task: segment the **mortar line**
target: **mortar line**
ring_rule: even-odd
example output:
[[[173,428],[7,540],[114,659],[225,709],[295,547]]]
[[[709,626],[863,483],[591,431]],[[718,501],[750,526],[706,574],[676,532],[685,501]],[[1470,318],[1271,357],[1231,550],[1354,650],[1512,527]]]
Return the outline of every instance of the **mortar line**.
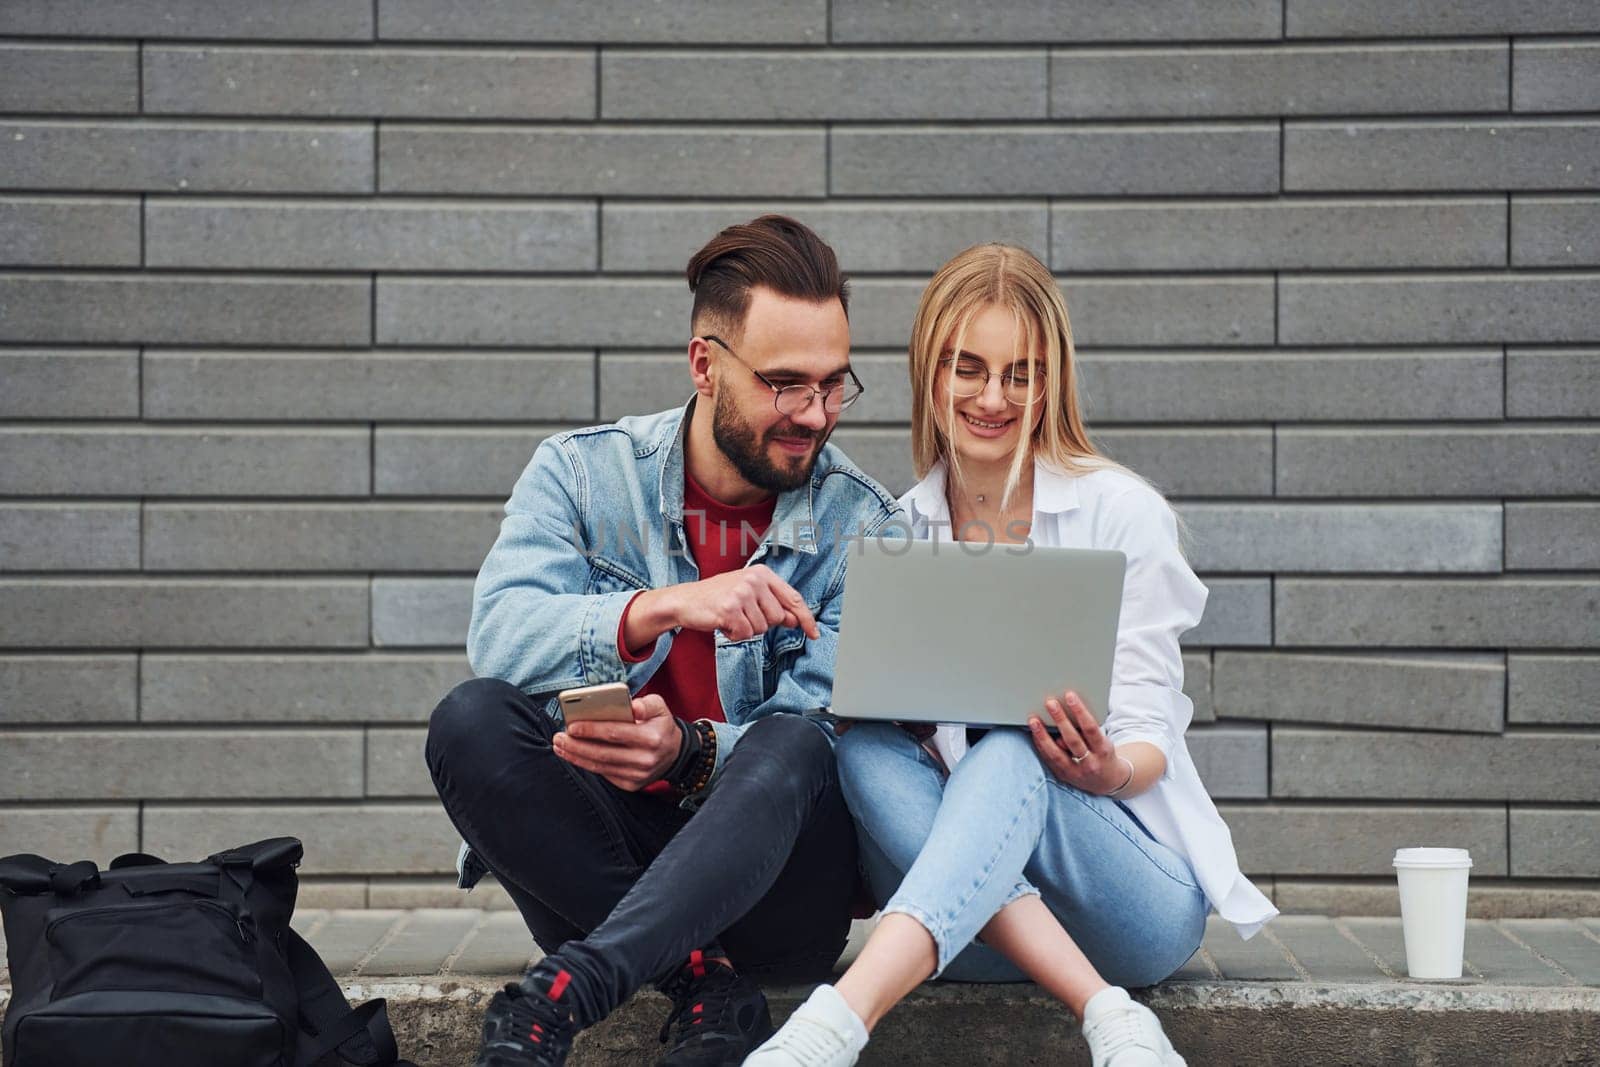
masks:
[[[1283,941],[1270,929],[1263,927],[1259,933],[1278,948],[1281,953],[1302,981],[1311,982],[1313,979],[1311,973],[1298,959]]]
[[[360,959],[352,966],[348,973],[351,976],[361,975],[363,969],[373,961],[383,949],[387,948],[409,924],[415,913],[410,911],[403,911]]]
[[[1333,918],[1332,924],[1337,933],[1356,946],[1378,969],[1382,974],[1392,980],[1396,980],[1400,977],[1376,951],[1368,946],[1351,930],[1347,927],[1342,918]]]
[[[1580,986],[1584,985],[1576,977],[1556,960],[1546,955],[1502,925],[1500,920],[1493,920],[1490,925],[1506,938],[1540,961],[1558,972],[1573,986]]]
[[[480,912],[478,920],[466,933],[451,952],[446,955],[438,970],[439,975],[451,974],[459,959],[474,941],[487,924],[492,913],[487,910]]]

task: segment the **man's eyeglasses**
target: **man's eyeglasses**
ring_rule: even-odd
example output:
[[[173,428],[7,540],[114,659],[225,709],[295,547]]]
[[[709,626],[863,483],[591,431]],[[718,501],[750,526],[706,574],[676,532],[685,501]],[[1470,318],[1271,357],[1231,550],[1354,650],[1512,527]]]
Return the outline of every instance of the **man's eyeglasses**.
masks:
[[[1019,364],[995,376],[981,360],[968,356],[958,358],[946,356],[939,360],[939,367],[948,373],[948,387],[953,395],[963,398],[977,396],[985,390],[991,377],[1000,377],[1003,397],[1013,405],[1021,407],[1041,399],[1045,383],[1043,375],[1027,364]]]
[[[823,388],[804,384],[778,385],[756,370],[738,356],[726,342],[713,335],[703,335],[703,339],[718,345],[773,391],[776,410],[785,416],[794,416],[808,410],[814,397],[820,396],[825,413],[837,414],[859,399],[864,388],[852,369],[846,369],[847,379]]]

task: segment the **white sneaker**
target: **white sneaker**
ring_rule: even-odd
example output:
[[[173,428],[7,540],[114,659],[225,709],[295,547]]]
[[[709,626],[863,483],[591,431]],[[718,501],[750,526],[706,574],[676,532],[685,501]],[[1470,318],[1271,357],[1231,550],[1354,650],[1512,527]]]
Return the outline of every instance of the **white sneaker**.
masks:
[[[1110,987],[1098,993],[1086,1004],[1082,1029],[1091,1051],[1093,1067],[1185,1067],[1185,1060],[1177,1054],[1164,1032],[1158,1018],[1147,1007],[1132,1000],[1124,988]]]
[[[852,1067],[869,1039],[864,1025],[832,985],[822,985],[799,1007],[773,1036],[744,1060],[745,1067]]]

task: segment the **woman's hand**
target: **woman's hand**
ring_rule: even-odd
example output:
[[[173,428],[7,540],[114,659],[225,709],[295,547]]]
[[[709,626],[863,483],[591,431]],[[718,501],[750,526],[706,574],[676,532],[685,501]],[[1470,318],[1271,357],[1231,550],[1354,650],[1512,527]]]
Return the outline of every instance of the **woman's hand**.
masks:
[[[1064,704],[1052,698],[1046,701],[1046,709],[1060,733],[1052,737],[1039,717],[1030,717],[1029,727],[1035,747],[1044,765],[1058,781],[1090,794],[1108,794],[1122,785],[1128,777],[1128,762],[1117,756],[1115,744],[1107,737],[1087,707],[1073,691],[1064,694]]]

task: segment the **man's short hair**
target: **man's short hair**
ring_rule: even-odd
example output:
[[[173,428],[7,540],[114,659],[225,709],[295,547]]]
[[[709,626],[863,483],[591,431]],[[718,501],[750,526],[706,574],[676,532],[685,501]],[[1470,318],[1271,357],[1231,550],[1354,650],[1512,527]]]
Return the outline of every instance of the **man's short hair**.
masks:
[[[753,286],[764,286],[783,296],[820,303],[837,298],[848,314],[848,279],[839,269],[835,252],[813,230],[791,217],[769,213],[747,223],[726,227],[690,258],[685,273],[694,298],[690,327],[709,319],[717,329],[738,333],[743,327]]]

